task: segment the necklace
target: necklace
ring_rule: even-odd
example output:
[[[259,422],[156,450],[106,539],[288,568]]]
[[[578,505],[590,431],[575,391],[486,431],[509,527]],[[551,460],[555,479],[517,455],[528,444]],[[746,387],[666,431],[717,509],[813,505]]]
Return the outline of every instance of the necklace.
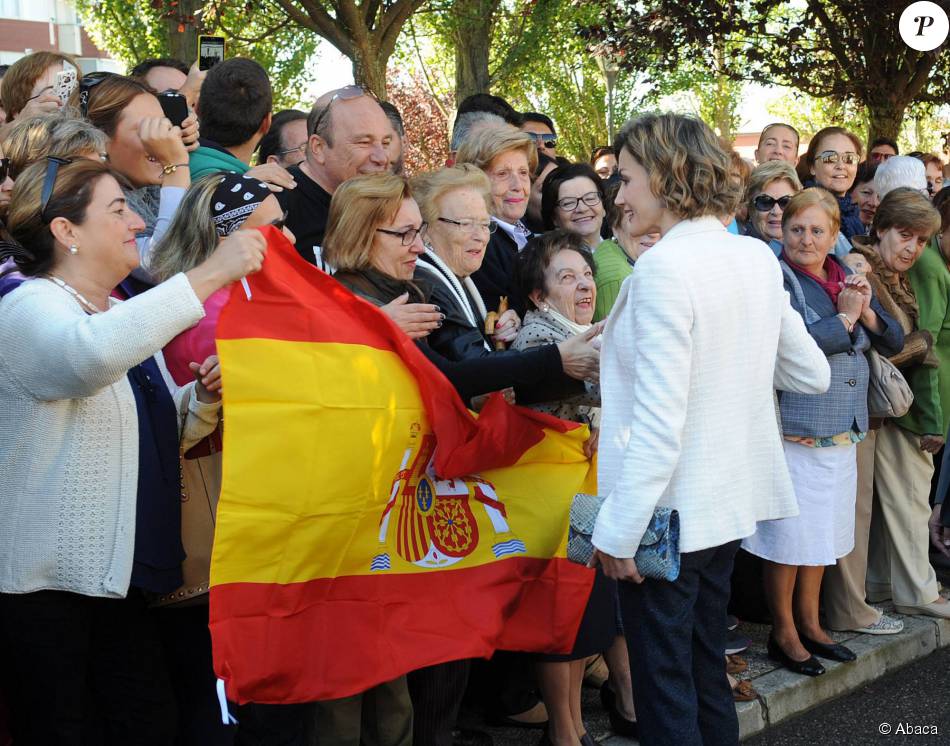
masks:
[[[46,277],[59,287],[74,297],[84,309],[88,313],[94,314],[103,312],[96,305],[92,303],[77,291],[60,278],[51,274]]]

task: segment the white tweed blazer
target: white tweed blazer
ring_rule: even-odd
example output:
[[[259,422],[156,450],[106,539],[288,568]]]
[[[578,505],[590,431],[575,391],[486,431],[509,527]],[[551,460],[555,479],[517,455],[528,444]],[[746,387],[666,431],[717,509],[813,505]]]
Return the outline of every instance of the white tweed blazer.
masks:
[[[689,552],[717,546],[754,534],[757,521],[797,515],[798,510],[779,434],[773,394],[774,387],[806,393],[824,393],[831,381],[827,360],[805,329],[802,317],[791,308],[779,265],[768,246],[757,239],[732,235],[713,216],[680,222],[638,260],[632,274],[625,281],[605,327],[601,364],[602,419],[599,446],[598,484],[605,501],[596,522],[593,544],[614,557],[632,558],[657,505],[678,509],[681,523],[680,552]]]
[[[177,334],[194,325],[205,313],[184,274],[176,277],[101,314],[87,316],[75,300],[47,279],[29,280],[0,300],[0,592],[21,593],[53,588],[91,596],[122,597],[128,592],[134,545],[138,465],[137,415],[133,392],[126,376],[128,369],[154,355]],[[194,439],[213,430],[219,407],[196,402],[193,384],[175,392],[180,414],[190,413],[186,426]]]

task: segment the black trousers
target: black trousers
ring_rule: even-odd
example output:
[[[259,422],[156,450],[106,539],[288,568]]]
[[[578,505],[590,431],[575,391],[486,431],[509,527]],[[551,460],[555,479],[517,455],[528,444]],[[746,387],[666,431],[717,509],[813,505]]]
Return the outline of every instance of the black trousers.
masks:
[[[730,577],[739,541],[682,555],[680,576],[673,582],[648,579],[641,584],[620,582],[620,601],[629,653],[641,744],[649,746],[735,746],[738,742],[738,723],[734,703],[725,670],[725,619],[730,590]]]
[[[133,590],[127,599],[94,598],[61,591],[43,591],[25,594],[0,594],[0,644],[9,669],[3,672],[10,702],[13,739],[17,746],[171,746],[174,742],[177,720],[176,707],[158,635],[142,595]]]
[[[413,746],[453,746],[452,732],[455,727],[469,677],[471,661],[467,659],[435,665],[411,672],[406,676],[413,710]]]

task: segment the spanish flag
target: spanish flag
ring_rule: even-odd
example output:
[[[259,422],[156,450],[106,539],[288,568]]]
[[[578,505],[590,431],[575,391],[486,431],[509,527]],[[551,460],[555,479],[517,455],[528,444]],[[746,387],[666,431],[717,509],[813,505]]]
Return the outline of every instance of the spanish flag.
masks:
[[[582,450],[588,429],[509,405],[496,395],[477,418],[466,409],[453,387],[386,315],[301,259],[279,230],[265,227],[269,248],[263,271],[249,278],[251,299],[237,283],[217,327],[226,418],[222,491],[218,507],[211,575],[210,620],[216,673],[225,683],[228,699],[238,702],[291,703],[347,697],[421,667],[457,659],[488,656],[496,649],[561,652],[571,649],[592,582],[592,572],[565,559],[569,508],[574,493],[593,490],[594,473]]]

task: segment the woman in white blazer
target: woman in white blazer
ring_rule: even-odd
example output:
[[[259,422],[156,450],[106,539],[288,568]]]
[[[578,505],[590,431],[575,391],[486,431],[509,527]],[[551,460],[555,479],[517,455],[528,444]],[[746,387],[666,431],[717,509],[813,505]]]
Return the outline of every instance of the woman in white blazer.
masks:
[[[739,726],[725,672],[725,617],[733,559],[740,539],[754,533],[757,521],[796,514],[797,506],[781,446],[772,386],[817,394],[829,387],[829,364],[790,305],[777,261],[762,241],[728,234],[721,221],[734,213],[742,194],[730,174],[730,160],[707,125],[694,118],[662,113],[628,121],[616,140],[621,186],[615,203],[626,212],[634,233],[660,232],[662,238],[639,261],[621,290],[605,329],[601,365],[602,405],[598,485],[605,498],[593,536],[595,558],[609,576],[622,580],[620,594],[642,744],[736,744]],[[633,558],[656,507],[676,508],[680,517],[681,570],[676,582],[642,579]]]
[[[185,447],[210,433],[218,422],[219,375],[213,361],[198,361],[191,367],[200,380],[176,391],[175,401],[164,387],[160,358],[151,359],[175,336],[203,317],[202,302],[216,289],[260,268],[266,244],[258,232],[227,239],[205,263],[123,303],[110,298],[112,290],[140,263],[135,238],[145,223],[127,207],[120,183],[108,166],[97,161],[48,159],[29,167],[16,181],[6,223],[14,242],[2,247],[28,279],[0,299],[0,651],[14,682],[13,731],[18,743],[80,744],[92,703],[102,724],[100,744],[171,744],[175,731],[175,710],[154,626],[145,611],[144,591],[181,571],[174,511],[180,499],[179,434]],[[171,540],[155,545],[156,533]]]

